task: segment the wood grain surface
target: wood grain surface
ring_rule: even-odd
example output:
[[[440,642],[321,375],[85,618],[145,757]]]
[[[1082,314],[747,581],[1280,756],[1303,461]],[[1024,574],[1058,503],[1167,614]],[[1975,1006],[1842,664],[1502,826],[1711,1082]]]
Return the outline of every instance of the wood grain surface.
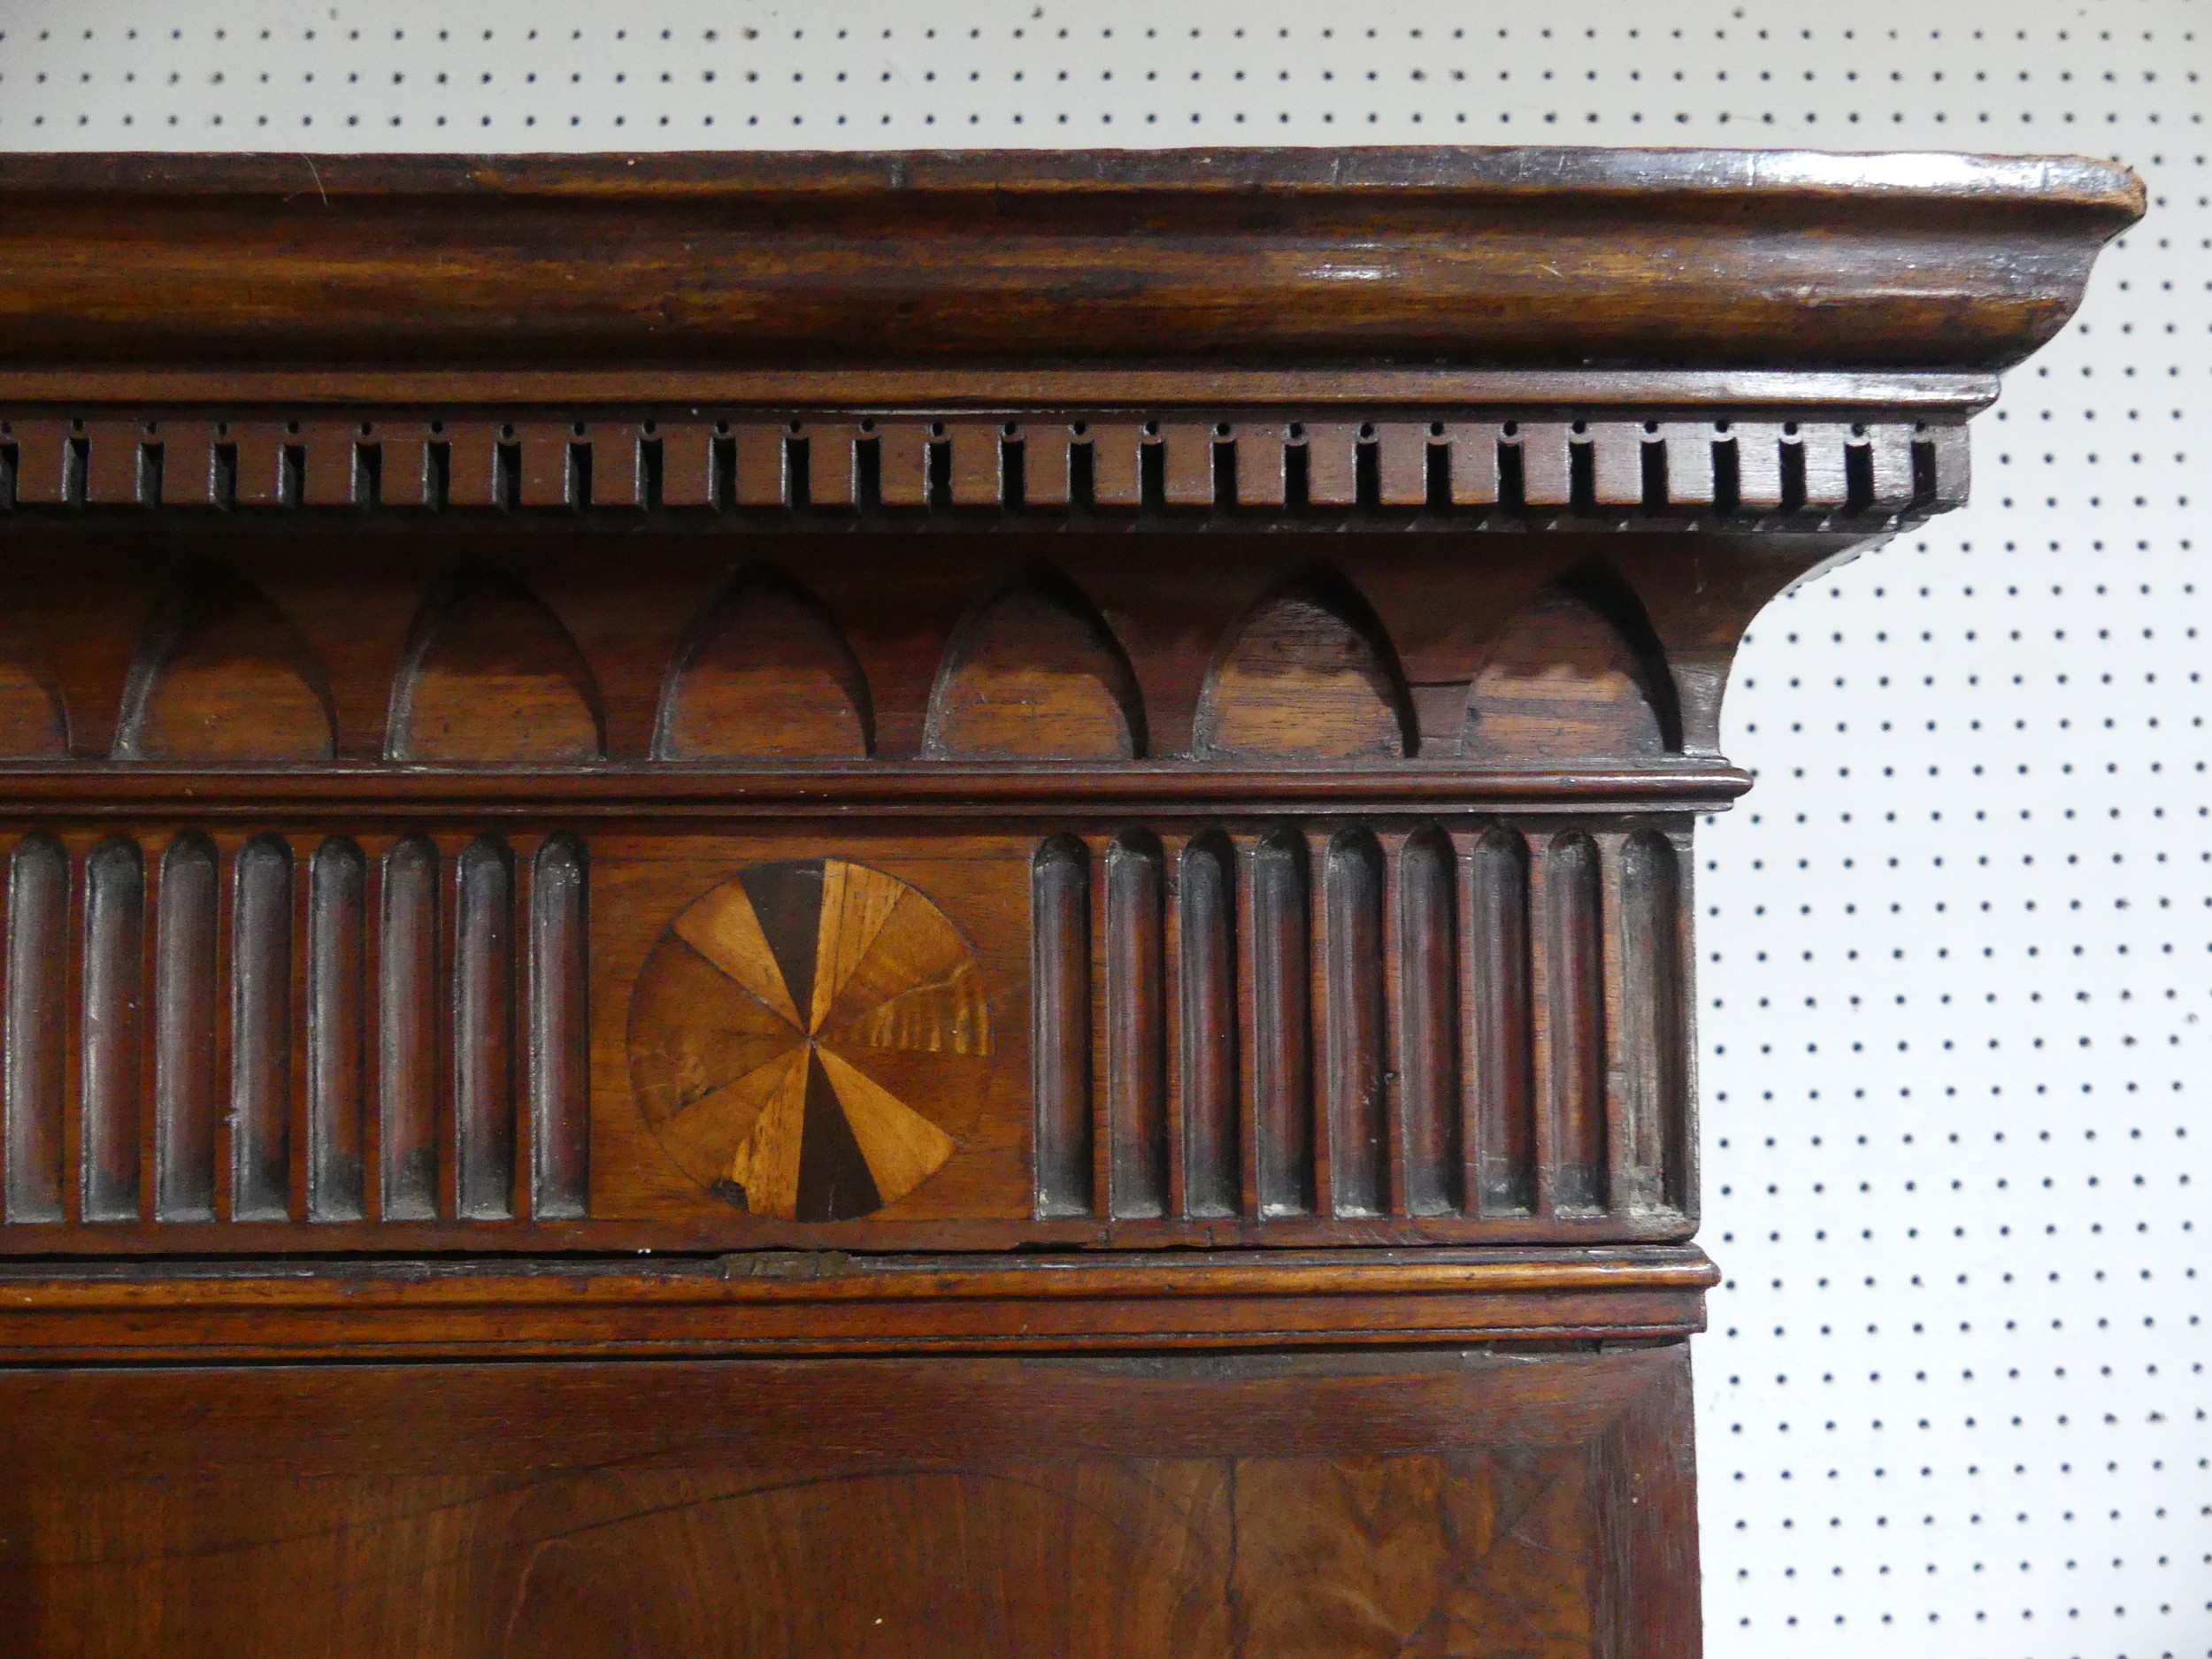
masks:
[[[1578,775],[1717,752],[1718,687],[1744,623],[1781,586],[1882,530],[1822,531],[1816,519],[1759,534],[1560,532],[1478,541],[1368,529],[1314,538],[1153,526],[1144,534],[949,535],[723,534],[706,523],[642,538],[582,520],[568,532],[513,524],[496,536],[371,518],[356,531],[303,518],[88,522],[76,532],[0,513],[11,561],[0,576],[0,674],[36,691],[17,720],[0,722],[0,764],[29,774],[51,768],[57,722],[73,761],[124,763],[115,780],[169,771],[309,773],[380,759],[407,762],[411,775],[588,773],[599,764],[867,776],[858,759],[1012,771],[1014,763],[1191,760],[1216,775],[1285,762],[1339,762],[1314,777],[1406,759]]]
[[[1106,1361],[901,1361],[0,1373],[0,1620],[27,1654],[317,1652],[351,1655],[1627,1655],[1684,1659],[1696,1651],[1686,1348],[1515,1357],[1501,1353]]]
[[[896,156],[707,155],[589,158],[333,157],[315,169],[280,157],[14,157],[0,171],[0,257],[12,275],[0,305],[12,363],[229,362],[719,363],[1210,360],[1225,365],[1393,364],[1995,367],[2018,359],[2063,324],[2100,245],[2142,211],[2143,187],[2125,170],[2082,157],[1846,157],[1753,152],[1433,149]]]
[[[776,1253],[666,1256],[229,1261],[168,1263],[157,1276],[119,1262],[0,1263],[0,1342],[23,1362],[220,1359],[296,1361],[374,1356],[419,1360],[602,1356],[1049,1352],[1071,1349],[1275,1348],[1469,1341],[1626,1340],[1675,1337],[1702,1328],[1701,1295],[1717,1276],[1694,1246],[1664,1245],[1552,1251],[1497,1248],[1269,1253],[1136,1252],[1053,1256]]]
[[[1322,560],[1272,537],[995,544],[934,540],[907,554],[872,537],[831,562],[805,537],[733,553],[717,536],[655,539],[642,558],[615,539],[379,536],[368,565],[352,538],[198,530],[180,548],[27,530],[25,548],[70,547],[0,578],[27,629],[10,644],[27,681],[50,687],[79,754],[56,762],[32,722],[10,775],[15,809],[50,816],[0,832],[22,887],[10,1064],[6,1252],[863,1248],[1673,1240],[1692,1230],[1686,812],[1738,782],[1709,759],[1717,677],[1735,624],[1775,583],[1847,538],[1523,538],[1510,559],[1471,563],[1442,541],[1346,537]],[[280,725],[303,708],[326,749],[237,753],[238,708],[265,702]],[[58,1092],[38,1079],[53,1029],[81,1062]],[[53,857],[83,922],[54,933]]]

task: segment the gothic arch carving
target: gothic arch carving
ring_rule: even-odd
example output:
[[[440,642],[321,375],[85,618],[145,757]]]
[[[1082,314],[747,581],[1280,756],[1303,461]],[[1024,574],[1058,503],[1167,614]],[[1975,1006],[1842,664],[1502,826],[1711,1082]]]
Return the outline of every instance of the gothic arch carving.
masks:
[[[112,750],[117,759],[206,763],[328,761],[336,752],[331,697],[325,668],[289,618],[261,592],[227,571],[202,563],[186,571],[158,596],[136,648],[126,682]]]
[[[487,764],[508,762],[569,763],[597,759],[603,752],[603,726],[595,680],[572,636],[545,605],[514,580],[480,565],[457,569],[433,589],[417,615],[389,708],[386,748],[388,759]]]
[[[955,631],[932,693],[922,752],[931,757],[1112,760],[1142,757],[1148,734],[1141,695],[1126,654],[1097,608],[1060,572],[1041,564],[1018,570],[981,599]]]
[[[1315,565],[1295,573],[1262,597],[1232,631],[1209,673],[1200,700],[1194,748],[1202,754],[1319,759],[1403,757],[1414,753],[1417,741],[1409,693],[1394,649],[1372,609],[1355,587],[1330,566]]]
[[[859,757],[873,752],[872,709],[865,676],[845,639],[812,596],[779,572],[755,565],[735,572],[703,610],[670,668],[657,717],[652,752],[656,758],[679,760]]]
[[[1637,597],[1609,569],[1586,565],[1548,583],[1493,643],[1470,687],[1463,751],[1471,757],[1652,756],[1679,749],[1678,720],[1662,649]]]
[[[64,699],[37,651],[12,628],[0,631],[0,759],[58,759],[68,755],[69,729]]]

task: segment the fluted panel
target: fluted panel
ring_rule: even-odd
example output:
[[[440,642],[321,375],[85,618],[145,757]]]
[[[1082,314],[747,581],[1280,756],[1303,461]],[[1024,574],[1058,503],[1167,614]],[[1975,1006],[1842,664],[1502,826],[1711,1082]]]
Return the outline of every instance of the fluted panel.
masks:
[[[1666,833],[1596,820],[1588,831],[1492,821],[1238,830],[1207,827],[1171,841],[1136,827],[1088,843],[1067,835],[1047,842],[1033,862],[1038,1215],[1106,1215],[1116,1223],[1238,1217],[1258,1222],[1327,1219],[1479,1225],[1479,1233],[1601,1239],[1617,1223],[1637,1236],[1686,1220],[1694,1205],[1683,859]]]
[[[232,949],[231,1164],[233,1185],[232,1214],[235,1219],[283,1220],[289,1213],[290,1112],[294,1033],[292,1012],[292,857],[288,845],[276,837],[262,837],[248,843],[236,856]]]
[[[7,945],[4,1049],[5,1193],[4,1218],[10,1222],[58,1222],[64,1218],[64,1118],[67,1052],[66,1000],[70,863],[66,851],[49,835],[27,836],[12,856],[7,895]]]
[[[453,1023],[452,1060],[457,1215],[467,1220],[503,1219],[512,1216],[516,1146],[514,1028],[515,1003],[514,872],[511,854],[503,843],[486,836],[467,846],[457,861],[451,1002]]]
[[[308,912],[307,1051],[308,1215],[311,1221],[360,1220],[366,1212],[365,1094],[365,968],[367,873],[362,849],[350,840],[334,838],[322,842],[311,860]]]
[[[37,833],[7,845],[6,975],[0,1044],[0,1224],[82,1222],[183,1226],[522,1219],[585,1219],[589,1208],[588,859],[581,840],[560,832],[517,851],[489,835],[442,849],[430,836],[408,835],[367,850],[351,837],[326,837],[303,859],[304,840],[267,832],[231,845],[191,829],[165,840],[150,884],[145,846],[122,834],[88,844]]]
[[[1180,1056],[1186,1214],[1194,1217],[1234,1215],[1241,1208],[1242,1190],[1239,1129],[1236,872],[1233,851],[1226,837],[1215,831],[1193,840],[1183,850],[1177,898],[1179,966]]]
[[[544,843],[534,861],[531,908],[529,1068],[533,1162],[533,1215],[541,1218],[575,1219],[587,1214],[589,1171],[587,867],[584,849],[572,836],[557,835]]]
[[[1035,1109],[1034,1131],[1035,1208],[1040,1217],[1088,1215],[1094,1211],[1091,1086],[1091,967],[1088,855],[1080,841],[1059,836],[1041,847],[1033,866],[1033,1041]]]

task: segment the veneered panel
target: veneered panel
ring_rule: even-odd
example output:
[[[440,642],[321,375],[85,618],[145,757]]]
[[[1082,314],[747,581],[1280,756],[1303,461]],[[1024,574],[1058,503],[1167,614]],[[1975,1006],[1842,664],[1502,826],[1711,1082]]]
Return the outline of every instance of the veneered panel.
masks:
[[[868,1652],[901,1659],[1156,1659],[1692,1658],[1697,1650],[1686,1347],[1637,1352],[1528,1356],[1440,1351],[1396,1355],[861,1361],[14,1371],[0,1378],[12,1567],[0,1598],[24,1654],[214,1655],[308,1650],[342,1659],[626,1659],[643,1652],[780,1659]]]

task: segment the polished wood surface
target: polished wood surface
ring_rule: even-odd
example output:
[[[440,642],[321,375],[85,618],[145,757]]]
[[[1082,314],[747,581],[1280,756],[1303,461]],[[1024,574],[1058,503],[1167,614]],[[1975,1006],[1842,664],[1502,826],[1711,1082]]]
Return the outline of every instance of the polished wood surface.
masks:
[[[2143,211],[2142,186],[2123,169],[2085,158],[1843,157],[1799,152],[1421,149],[899,155],[671,155],[603,157],[11,157],[0,170],[0,263],[11,273],[0,305],[15,363],[124,361],[596,363],[984,363],[1200,361],[1221,365],[1386,364],[2002,367],[2048,338],[2074,307],[2097,247]],[[163,271],[163,303],[149,308],[135,283],[149,265]]]
[[[75,752],[45,753],[43,714],[22,728],[15,834],[30,963],[58,857],[86,919],[19,987],[26,1045],[75,1031],[88,1083],[19,1095],[8,1109],[36,1197],[0,1224],[0,1250],[85,1249],[911,1248],[1684,1238],[1695,1220],[1686,1017],[1687,818],[1740,786],[1709,764],[1725,652],[1755,605],[1848,537],[1546,534],[1475,562],[1448,536],[1336,535],[1318,559],[1296,537],[1200,537],[863,539],[832,559],[806,537],[601,536],[343,535],[199,525],[168,544],[27,526],[8,593],[22,626],[12,657]],[[883,787],[905,794],[898,822],[839,814]],[[316,1063],[299,1125],[284,1109],[294,1052]],[[144,758],[144,710],[167,710],[159,759]],[[126,805],[162,772],[182,798]],[[760,789],[789,794],[772,817],[743,810]],[[151,1125],[151,1175],[131,1154]]]
[[[0,1265],[0,1340],[24,1362],[513,1358],[597,1356],[1352,1348],[1440,1342],[1540,1343],[1678,1339],[1702,1327],[1702,1294],[1717,1273],[1694,1245],[1520,1249],[1290,1252],[1128,1253],[1102,1260],[1068,1254],[857,1255],[825,1251],[594,1258],[196,1261],[173,1263],[157,1278],[117,1262],[16,1262]]]
[[[866,1361],[0,1372],[0,1623],[34,1653],[206,1655],[272,1651],[362,1655],[1676,1655],[1695,1650],[1694,1563],[1686,1351],[1678,1346],[1526,1361],[1459,1350],[1359,1357]]]
[[[1699,1650],[1686,1342],[1717,1271],[1697,1248],[1694,825],[1750,784],[1719,752],[1720,702],[1736,640],[1778,592],[1965,499],[1969,418],[2073,310],[2097,250],[2142,209],[2131,174],[2079,158],[1409,150],[832,157],[331,158],[11,157],[0,174],[0,1646],[30,1654],[1533,1654],[1687,1659]]]

